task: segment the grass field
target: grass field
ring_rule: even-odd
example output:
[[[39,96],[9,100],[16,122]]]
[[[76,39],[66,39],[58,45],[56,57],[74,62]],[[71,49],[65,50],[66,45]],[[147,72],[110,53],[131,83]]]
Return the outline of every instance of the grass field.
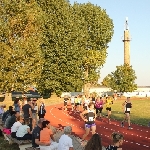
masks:
[[[150,121],[150,97],[149,99],[145,98],[140,99],[132,98],[131,99],[132,104],[131,115],[131,123],[139,124],[142,125],[147,126]],[[112,118],[113,118],[120,121],[123,120],[124,114],[123,115],[122,103],[125,101],[121,99],[119,99],[113,102],[115,103],[112,106]],[[105,106],[104,109],[103,113],[106,113]]]

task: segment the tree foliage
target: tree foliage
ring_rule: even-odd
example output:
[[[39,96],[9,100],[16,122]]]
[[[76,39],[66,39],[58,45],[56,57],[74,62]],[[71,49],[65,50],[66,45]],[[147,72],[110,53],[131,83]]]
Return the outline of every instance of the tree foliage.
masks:
[[[83,83],[96,83],[98,80],[101,68],[106,61],[108,44],[110,42],[113,35],[113,23],[107,14],[106,11],[101,8],[90,3],[82,4],[74,3],[72,6],[67,0],[2,0],[0,4],[0,50],[1,54],[0,59],[1,63],[0,68],[0,77],[1,89],[8,89],[13,86],[15,89],[22,88],[27,85],[36,84],[37,88],[42,92],[54,92],[59,93],[63,91],[81,91]]]
[[[41,6],[45,12],[48,16],[47,21],[45,32],[46,41],[44,44],[45,62],[42,76],[43,78],[41,82],[43,88],[47,89],[63,91],[76,91],[81,90],[83,82],[91,82],[93,83],[98,81],[100,68],[105,62],[107,55],[107,48],[113,34],[113,25],[112,21],[106,13],[106,11],[101,9],[101,8],[90,3],[86,4],[80,4],[76,3],[72,6],[67,2],[63,0],[61,1],[57,1],[51,0],[47,2],[46,0],[42,0],[38,2],[42,5]]]
[[[80,22],[79,28],[81,28],[81,26],[84,30],[84,38],[85,40],[80,42],[80,47],[83,47],[85,54],[83,57],[82,67],[83,67],[86,74],[85,73],[85,78],[86,82],[90,82],[92,83],[97,82],[100,74],[100,69],[106,61],[108,44],[110,42],[113,35],[113,24],[112,19],[110,19],[105,10],[98,6],[96,6],[90,3],[82,4],[74,3],[73,7],[76,14],[77,12],[78,16],[78,17],[81,23]]]
[[[114,89],[112,90],[117,90],[119,92],[132,92],[137,89],[137,84],[135,84],[135,81],[137,77],[136,76],[135,71],[131,68],[133,67],[126,64],[123,65],[119,66],[117,66],[115,71],[110,74],[107,75],[103,80],[102,84],[107,87]]]
[[[1,63],[0,68],[0,81],[1,87],[0,85],[1,90],[9,90],[12,88],[24,90],[24,86],[35,84],[41,75],[42,66],[43,62],[41,49],[40,44],[42,41],[42,24],[43,13],[35,1],[28,3],[24,0],[2,0],[0,4],[0,60]]]

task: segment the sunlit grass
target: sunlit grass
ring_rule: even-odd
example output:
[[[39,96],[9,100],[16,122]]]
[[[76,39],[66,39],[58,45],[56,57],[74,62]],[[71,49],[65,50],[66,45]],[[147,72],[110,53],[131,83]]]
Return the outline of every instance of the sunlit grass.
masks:
[[[150,121],[150,97],[149,99],[147,98],[139,99],[131,98],[132,105],[131,114],[131,122],[133,123],[147,126]],[[112,118],[113,118],[120,121],[123,120],[124,115],[122,107],[122,102],[123,104],[124,100],[119,99],[113,102],[115,103],[112,106]],[[105,106],[104,109],[103,113],[106,113]]]

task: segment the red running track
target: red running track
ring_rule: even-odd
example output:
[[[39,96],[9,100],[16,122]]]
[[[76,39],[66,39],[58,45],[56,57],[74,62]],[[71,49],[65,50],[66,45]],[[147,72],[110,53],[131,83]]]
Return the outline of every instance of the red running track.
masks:
[[[127,128],[127,124],[126,123],[124,128],[121,128],[120,126],[120,122],[115,120],[111,120],[111,124],[108,124],[106,120],[106,118],[104,118],[100,120],[96,120],[96,124],[97,128],[96,132],[100,134],[102,138],[102,143],[105,147],[106,146],[111,143],[110,138],[111,133],[115,131],[118,132],[122,133],[124,136],[124,140],[123,147],[122,145],[123,150],[150,150],[150,128],[148,127],[132,124],[132,130],[128,130]],[[62,106],[63,108],[63,104],[56,104],[58,105],[47,106],[46,111],[47,109],[47,112],[45,118],[51,121],[51,124],[56,127],[63,128],[64,126],[71,125],[73,129],[73,134],[78,136],[81,137],[85,133],[84,128],[84,123],[81,118],[80,119],[79,113],[76,113],[69,111],[63,111]],[[87,138],[87,140],[90,139],[91,135],[91,133]],[[70,106],[69,109],[70,110]]]

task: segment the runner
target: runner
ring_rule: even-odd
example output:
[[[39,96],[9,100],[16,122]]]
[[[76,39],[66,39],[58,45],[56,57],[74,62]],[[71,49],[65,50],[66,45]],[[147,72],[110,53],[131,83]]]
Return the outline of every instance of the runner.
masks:
[[[79,112],[80,102],[79,94],[76,98],[75,96],[75,111],[78,112]]]
[[[86,96],[84,102],[84,110],[87,110],[88,108],[88,106],[90,102],[89,98]]]
[[[74,111],[75,101],[75,97],[73,96],[71,96],[71,101],[72,111]]]
[[[103,103],[102,97],[98,97],[96,100],[95,107],[96,109],[96,113],[99,119],[100,118],[102,117],[102,113],[104,102]]]
[[[108,120],[108,123],[110,123],[111,110],[111,106],[113,103],[113,102],[112,98],[108,95],[108,97],[106,99],[106,107]]]
[[[88,135],[90,131],[90,128],[92,130],[92,134],[95,134],[96,128],[95,120],[96,116],[96,112],[94,108],[94,104],[92,103],[91,102],[88,106],[88,110],[83,111],[80,115],[81,117],[85,122],[85,133],[82,138],[83,141]]]
[[[82,95],[79,95],[78,98],[79,108],[79,112],[82,107],[83,109],[83,102]]]
[[[130,125],[130,109],[132,108],[132,104],[130,100],[130,97],[127,97],[127,101],[125,101],[122,105],[124,108],[124,112],[125,116],[123,121],[121,123],[121,127],[124,127],[124,123],[127,119],[128,121],[128,129],[132,129]]]
[[[96,97],[95,99],[94,93],[91,98],[93,103],[95,103]]]
[[[65,94],[64,99],[64,110],[67,111],[67,106],[68,100],[69,100],[67,96]]]

